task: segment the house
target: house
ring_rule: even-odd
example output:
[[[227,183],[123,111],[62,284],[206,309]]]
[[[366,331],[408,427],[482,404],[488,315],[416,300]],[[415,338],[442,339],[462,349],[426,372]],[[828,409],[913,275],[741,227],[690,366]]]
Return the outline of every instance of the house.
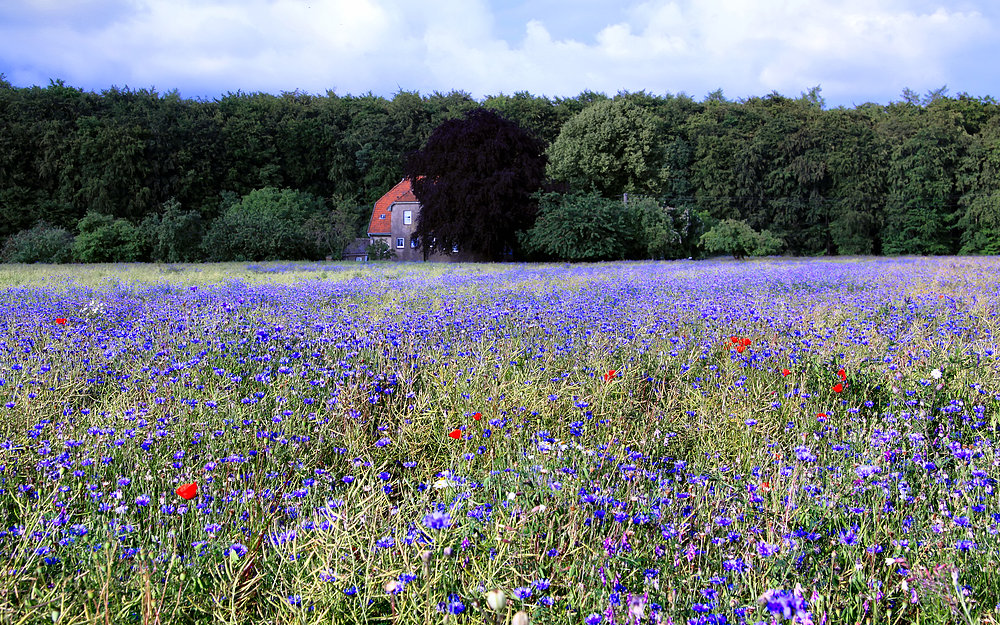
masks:
[[[404,178],[378,200],[374,206],[368,230],[369,240],[371,244],[381,241],[387,245],[390,251],[396,253],[392,260],[403,261],[467,262],[478,260],[476,256],[454,249],[448,255],[432,248],[429,254],[425,257],[423,247],[415,233],[420,212],[420,205],[413,191],[409,180]]]
[[[370,240],[366,238],[356,238],[346,247],[343,253],[343,260],[362,261],[368,261],[367,250]]]

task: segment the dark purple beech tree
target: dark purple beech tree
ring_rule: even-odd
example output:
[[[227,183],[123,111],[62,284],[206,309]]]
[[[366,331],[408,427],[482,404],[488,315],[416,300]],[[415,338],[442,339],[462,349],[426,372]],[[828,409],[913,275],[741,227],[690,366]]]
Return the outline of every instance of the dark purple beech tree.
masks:
[[[468,111],[463,117],[445,121],[432,132],[423,148],[411,154],[404,169],[421,204],[421,210],[416,229],[426,255],[433,245],[442,252],[450,253],[454,246],[488,260],[502,260],[508,252],[515,249],[518,232],[533,227],[538,202],[531,196],[542,186],[545,174],[546,158],[542,141],[517,124],[490,110],[481,108]]]

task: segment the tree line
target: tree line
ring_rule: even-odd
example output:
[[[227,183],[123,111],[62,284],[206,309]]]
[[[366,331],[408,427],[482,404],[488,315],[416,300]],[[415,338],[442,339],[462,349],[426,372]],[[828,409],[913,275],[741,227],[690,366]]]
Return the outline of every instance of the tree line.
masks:
[[[684,95],[582,93],[574,98],[546,98],[523,92],[475,100],[464,92],[425,95],[401,90],[390,99],[374,95],[230,93],[216,100],[184,99],[178,93],[112,88],[95,94],[54,81],[45,87],[15,88],[0,75],[0,239],[5,262],[85,262],[301,259],[336,256],[353,237],[364,235],[373,202],[403,177],[408,159],[422,148],[438,126],[487,109],[527,130],[542,148],[546,163],[530,228],[525,226],[513,251],[518,257],[580,260],[687,257],[722,250],[738,255],[780,252],[795,255],[880,254],[1000,254],[1000,108],[991,97],[949,96],[944,88],[921,97],[907,89],[895,103],[826,108],[818,87],[793,99],[776,93],[731,102],[719,90],[698,101]]]

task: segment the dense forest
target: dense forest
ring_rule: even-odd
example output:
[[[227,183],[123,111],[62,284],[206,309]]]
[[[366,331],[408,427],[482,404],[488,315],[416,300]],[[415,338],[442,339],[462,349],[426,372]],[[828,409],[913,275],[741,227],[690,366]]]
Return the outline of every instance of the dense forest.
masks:
[[[390,99],[372,95],[231,93],[213,101],[184,99],[178,93],[112,88],[97,94],[52,81],[47,87],[15,88],[0,75],[0,237],[6,262],[255,260],[281,256],[305,258],[338,255],[348,240],[363,234],[372,203],[401,178],[408,155],[421,148],[437,126],[479,107],[490,108],[535,134],[546,146],[548,181],[538,203],[551,232],[559,232],[557,218],[616,220],[614,206],[631,206],[637,213],[601,235],[608,240],[645,227],[643,237],[581,256],[536,242],[522,256],[592,259],[605,257],[668,258],[704,254],[702,235],[722,222],[768,232],[784,254],[1000,254],[1000,107],[991,97],[949,96],[944,89],[921,96],[907,90],[893,103],[827,108],[817,87],[793,99],[776,94],[730,102],[719,90],[700,101],[681,95],[583,93],[573,98],[548,98],[519,93],[476,100],[462,92],[429,95],[400,91]]]

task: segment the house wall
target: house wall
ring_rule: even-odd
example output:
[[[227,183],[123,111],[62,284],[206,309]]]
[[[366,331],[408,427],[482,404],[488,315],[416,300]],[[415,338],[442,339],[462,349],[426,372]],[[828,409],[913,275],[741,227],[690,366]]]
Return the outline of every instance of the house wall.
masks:
[[[412,243],[419,215],[420,205],[416,202],[395,202],[388,209],[390,220],[390,234],[386,235],[373,234],[369,236],[371,244],[377,241],[384,241],[395,254],[394,260],[402,262],[424,262],[423,249],[421,245],[413,249]],[[430,253],[426,261],[447,263],[464,262],[476,262],[483,260],[476,255],[461,251],[455,254]],[[412,217],[410,225],[405,223],[405,211],[412,211]],[[403,238],[402,247],[397,247],[399,238]]]
[[[422,246],[415,248],[411,245],[416,227],[420,205],[415,202],[399,202],[390,205],[391,227],[391,236],[389,241],[390,249],[395,252],[397,261],[424,261]],[[404,215],[406,211],[411,211],[412,217],[410,224],[404,224]],[[398,244],[398,239],[402,239],[402,248]]]

